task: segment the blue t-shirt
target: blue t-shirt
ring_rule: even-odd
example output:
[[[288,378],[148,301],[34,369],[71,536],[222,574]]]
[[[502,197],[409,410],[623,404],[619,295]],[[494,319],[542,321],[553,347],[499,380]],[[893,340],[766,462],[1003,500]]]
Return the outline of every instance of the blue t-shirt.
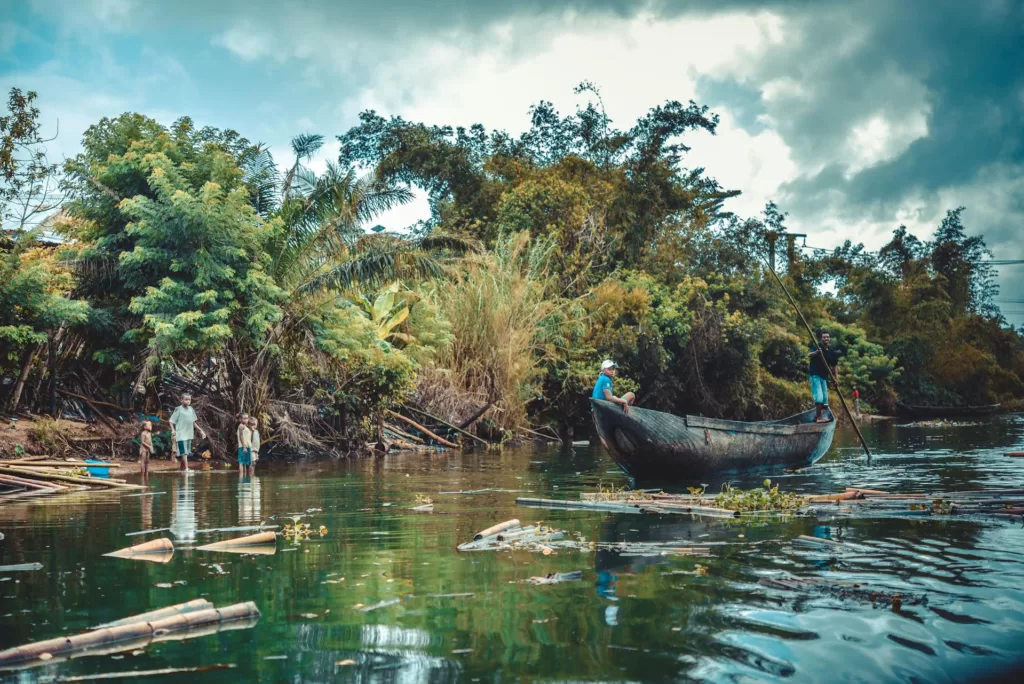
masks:
[[[592,398],[604,400],[605,399],[604,390],[606,389],[612,392],[612,379],[607,375],[603,373],[598,377],[592,392]]]

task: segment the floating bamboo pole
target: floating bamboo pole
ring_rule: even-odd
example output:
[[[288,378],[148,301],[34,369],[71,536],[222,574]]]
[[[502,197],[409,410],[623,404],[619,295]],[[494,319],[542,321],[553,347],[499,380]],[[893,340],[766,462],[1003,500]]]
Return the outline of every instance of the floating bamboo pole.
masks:
[[[174,549],[173,543],[168,538],[160,538],[134,546],[103,554],[105,556],[126,559],[149,560],[149,561],[165,563],[170,561],[173,555]]]
[[[72,657],[84,651],[93,654],[122,650],[130,644],[147,643],[168,638],[172,633],[195,630],[242,620],[255,620],[261,616],[254,602],[246,602],[220,608],[205,609],[176,614],[164,618],[99,628],[80,634],[32,643],[0,652],[0,669],[10,669],[52,662],[54,657]]]
[[[479,532],[474,536],[474,540],[479,540],[485,537],[493,535],[520,526],[520,521],[517,519],[511,519],[491,526]]]
[[[205,599],[196,599],[191,601],[131,616],[107,623],[101,624],[91,629],[97,629],[117,627],[140,622],[152,622],[181,614],[214,608],[214,604]]]
[[[208,551],[234,551],[238,548],[253,547],[265,547],[272,544],[276,545],[277,535],[275,532],[265,532],[253,535],[220,541],[198,547],[197,550]]]

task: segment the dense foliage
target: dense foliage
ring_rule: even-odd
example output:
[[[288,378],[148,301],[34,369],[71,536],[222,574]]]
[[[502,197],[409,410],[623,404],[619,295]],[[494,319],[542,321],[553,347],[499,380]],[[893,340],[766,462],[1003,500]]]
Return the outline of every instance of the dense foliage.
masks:
[[[136,113],[102,120],[85,132],[82,153],[65,164],[62,189],[69,195],[50,225],[64,236],[61,248],[40,248],[24,225],[17,225],[0,255],[0,368],[5,402],[52,410],[57,385],[102,393],[112,402],[156,411],[183,389],[193,390],[207,422],[226,429],[235,410],[253,411],[283,444],[345,449],[372,433],[384,410],[409,397],[454,423],[483,414],[476,428],[496,435],[534,423],[555,423],[566,435],[589,424],[588,396],[602,358],[615,358],[621,368],[615,391],[636,390],[641,405],[672,412],[763,420],[808,407],[806,332],[766,267],[767,237],[785,231],[785,213],[770,203],[761,217],[739,218],[726,210],[735,194],[686,161],[688,132],[715,132],[719,119],[705,107],[671,101],[655,107],[626,130],[615,128],[592,84],[578,89],[591,103],[565,117],[544,101],[531,110],[531,127],[522,135],[423,124],[365,111],[358,126],[340,135],[340,158],[318,176],[306,165],[323,147],[322,135],[299,135],[293,141],[294,164],[281,168],[267,150],[232,131],[197,127],[186,117],[167,127]],[[840,351],[843,392],[858,388],[867,405],[890,410],[895,401],[960,405],[1019,400],[1024,394],[1021,336],[999,316],[984,239],[967,233],[959,207],[949,213],[930,241],[920,240],[901,227],[877,254],[848,243],[830,252],[789,253],[782,276],[811,325],[830,331]],[[15,92],[4,121],[4,150],[30,149],[39,142],[38,112]],[[431,216],[406,234],[370,229],[378,215],[418,192],[429,196]],[[55,172],[30,155],[21,176]],[[19,177],[17,156],[3,157],[8,179]]]

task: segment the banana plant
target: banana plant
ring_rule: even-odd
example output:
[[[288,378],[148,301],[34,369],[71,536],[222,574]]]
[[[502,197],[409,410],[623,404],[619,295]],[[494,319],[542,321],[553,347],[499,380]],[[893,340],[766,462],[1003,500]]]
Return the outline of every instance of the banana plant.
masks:
[[[364,310],[374,327],[379,344],[386,347],[390,347],[392,341],[398,341],[408,345],[416,340],[410,335],[396,330],[408,317],[410,313],[410,308],[398,299],[399,283],[396,281],[383,289],[372,303],[367,296],[363,298]]]

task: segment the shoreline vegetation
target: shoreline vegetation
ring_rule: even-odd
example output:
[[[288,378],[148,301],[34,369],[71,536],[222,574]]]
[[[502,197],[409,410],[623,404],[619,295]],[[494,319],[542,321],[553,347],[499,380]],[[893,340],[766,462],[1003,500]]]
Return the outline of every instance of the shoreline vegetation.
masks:
[[[635,391],[639,406],[674,413],[759,421],[796,413],[809,406],[806,334],[762,262],[772,253],[783,280],[814,329],[827,329],[841,354],[840,381],[845,397],[857,387],[865,414],[892,414],[897,403],[944,406],[1001,404],[1012,411],[1024,400],[1024,350],[1020,334],[999,314],[990,254],[982,236],[969,235],[964,207],[951,208],[929,241],[898,227],[878,253],[848,242],[832,250],[801,249],[786,229],[787,214],[771,202],[757,218],[731,213],[728,200],[740,194],[687,164],[688,140],[695,131],[715,132],[719,117],[698,103],[663,102],[624,130],[608,119],[596,86],[582,83],[578,110],[565,116],[543,101],[533,107],[525,134],[426,124],[364,111],[357,126],[338,135],[339,155],[318,175],[309,165],[327,142],[323,135],[297,134],[287,161],[232,130],[201,127],[186,117],[167,126],[136,112],[101,120],[84,132],[81,152],[60,166],[46,159],[47,132],[33,93],[11,90],[0,130],[0,458],[28,453],[82,457],[96,451],[133,459],[141,420],[154,420],[156,453],[169,453],[166,420],[183,392],[191,392],[212,460],[231,461],[234,416],[242,410],[260,419],[265,458],[280,454],[343,456],[399,448],[487,445],[537,438],[566,441],[591,430],[588,396],[602,358],[614,358],[620,370],[615,392]],[[431,215],[405,232],[387,231],[376,220],[420,192],[428,197]]]

